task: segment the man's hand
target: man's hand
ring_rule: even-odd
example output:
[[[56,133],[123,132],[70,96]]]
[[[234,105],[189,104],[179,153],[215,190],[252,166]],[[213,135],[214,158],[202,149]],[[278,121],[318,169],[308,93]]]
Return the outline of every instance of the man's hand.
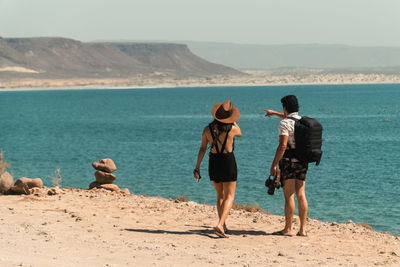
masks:
[[[279,189],[280,187],[280,179],[281,177],[280,173],[281,173],[280,169],[277,168],[276,171],[276,180],[275,187]]]
[[[272,110],[268,109],[264,109],[264,110],[266,113],[265,117],[269,117],[276,116],[279,118],[284,119],[285,117],[284,113],[282,113]]]
[[[269,117],[273,116],[276,112],[272,110],[266,109],[263,110],[266,112],[266,113],[265,117]]]

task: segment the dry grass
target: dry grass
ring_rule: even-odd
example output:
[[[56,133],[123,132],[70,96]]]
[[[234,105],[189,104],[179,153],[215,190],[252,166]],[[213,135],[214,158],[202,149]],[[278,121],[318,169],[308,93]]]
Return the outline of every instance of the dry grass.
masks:
[[[232,207],[232,209],[237,210],[241,210],[253,213],[256,212],[265,213],[269,214],[269,212],[265,212],[257,203],[251,204],[253,205],[244,204],[234,203]]]
[[[11,164],[8,162],[3,160],[4,153],[1,150],[0,155],[0,173],[2,173],[6,171],[7,169],[11,167]]]
[[[188,202],[188,198],[185,196],[181,196],[175,199],[176,204],[177,203],[184,202]]]
[[[52,181],[53,186],[57,187],[61,187],[60,186],[62,182],[62,179],[61,172],[60,168],[57,168],[54,173],[54,175],[50,178],[53,178]]]

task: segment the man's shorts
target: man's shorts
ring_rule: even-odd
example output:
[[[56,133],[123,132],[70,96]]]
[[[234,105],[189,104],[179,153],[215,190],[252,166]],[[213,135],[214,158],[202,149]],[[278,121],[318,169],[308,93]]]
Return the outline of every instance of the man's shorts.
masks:
[[[286,159],[282,159],[279,163],[279,168],[281,171],[281,179],[282,183],[285,180],[291,179],[295,179],[303,181],[305,181],[306,175],[308,168],[308,163],[300,162],[292,162]]]

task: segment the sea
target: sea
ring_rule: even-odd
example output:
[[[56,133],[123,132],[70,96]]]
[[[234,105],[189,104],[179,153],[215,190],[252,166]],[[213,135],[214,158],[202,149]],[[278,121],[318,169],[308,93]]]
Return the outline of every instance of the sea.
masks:
[[[201,167],[202,178],[198,184],[191,175],[195,166],[203,129],[213,120],[210,111],[213,104],[230,99],[239,109],[241,113],[238,123],[244,136],[235,140],[235,154],[238,166],[238,178],[235,203],[259,205],[263,209],[277,215],[284,215],[284,202],[282,190],[277,190],[273,196],[268,195],[265,184],[278,142],[278,118],[266,118],[263,109],[282,110],[280,99],[285,95],[294,94],[299,98],[300,114],[315,118],[323,125],[323,156],[320,166],[310,165],[306,181],[306,192],[309,205],[309,217],[324,221],[368,223],[376,231],[400,234],[400,84],[370,84],[366,85],[322,85],[164,88],[152,89],[121,89],[0,91],[0,147],[4,153],[4,158],[11,163],[10,171],[16,179],[20,177],[42,178],[46,186],[51,186],[58,168],[62,177],[61,187],[87,188],[95,178],[91,163],[104,158],[112,158],[118,166],[116,183],[122,188],[129,188],[133,193],[170,198],[185,196],[193,202],[216,204],[216,194],[208,176],[208,155],[204,157]]]

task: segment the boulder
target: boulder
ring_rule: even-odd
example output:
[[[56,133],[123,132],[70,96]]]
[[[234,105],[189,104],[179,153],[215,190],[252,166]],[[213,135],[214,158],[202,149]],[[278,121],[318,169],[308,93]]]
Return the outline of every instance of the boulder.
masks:
[[[42,188],[43,187],[43,183],[41,179],[42,178],[35,178],[31,179],[29,178],[24,177],[17,179],[14,185],[15,186],[16,186],[20,184],[27,184],[29,188],[30,189],[36,187]]]
[[[36,196],[44,196],[44,194],[43,189],[38,187],[33,187],[35,188],[32,188],[28,190],[30,192],[28,193]]]
[[[130,193],[129,189],[127,188],[123,189],[120,191],[120,192],[126,195],[129,195]]]
[[[113,184],[102,184],[97,188],[100,188],[105,189],[110,191],[119,192],[120,190],[120,189],[117,185]]]
[[[93,168],[99,171],[103,171],[106,172],[111,173],[117,169],[117,168],[113,160],[108,158],[104,159],[101,159],[101,160],[97,162],[93,162],[92,164]]]
[[[28,185],[24,184],[19,184],[18,186],[14,186],[9,190],[13,193],[18,194],[24,194],[29,195],[30,193]]]
[[[41,179],[39,178],[32,179],[24,177],[20,178],[14,183],[14,185],[11,189],[14,193],[21,194],[28,194],[32,193],[28,190],[36,187],[41,188],[43,187],[43,183]]]
[[[96,181],[92,182],[89,186],[89,189],[99,188],[99,187],[101,184]]]
[[[59,187],[53,187],[55,188],[50,188],[47,193],[48,195],[53,196],[51,195],[56,195],[60,194],[61,190],[60,191]]]
[[[95,172],[96,181],[101,184],[112,184],[116,177],[114,174],[101,171],[96,171],[98,172]]]
[[[14,182],[13,177],[9,174],[11,173],[6,172],[2,172],[1,174],[0,172],[0,193],[3,194],[10,190],[14,184]]]

